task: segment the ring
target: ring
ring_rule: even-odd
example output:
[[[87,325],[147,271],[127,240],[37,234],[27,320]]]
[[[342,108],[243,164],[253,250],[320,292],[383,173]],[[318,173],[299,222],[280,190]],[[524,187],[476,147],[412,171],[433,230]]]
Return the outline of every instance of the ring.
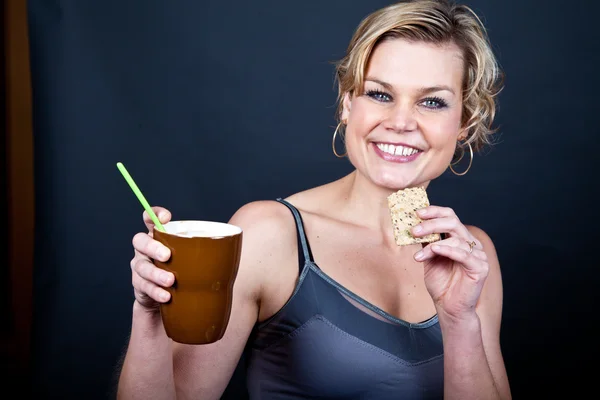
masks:
[[[467,242],[469,246],[469,253],[472,253],[474,246],[475,248],[476,242],[474,241],[467,241]]]

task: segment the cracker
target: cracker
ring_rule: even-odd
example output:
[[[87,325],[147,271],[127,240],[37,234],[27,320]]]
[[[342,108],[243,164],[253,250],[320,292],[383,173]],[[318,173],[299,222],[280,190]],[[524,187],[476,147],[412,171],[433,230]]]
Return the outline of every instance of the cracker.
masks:
[[[398,246],[420,243],[428,243],[441,240],[441,235],[436,233],[427,235],[423,237],[414,237],[409,229],[423,221],[416,215],[416,210],[426,207],[430,205],[426,191],[421,187],[407,188],[396,192],[387,197],[392,222],[395,241]]]

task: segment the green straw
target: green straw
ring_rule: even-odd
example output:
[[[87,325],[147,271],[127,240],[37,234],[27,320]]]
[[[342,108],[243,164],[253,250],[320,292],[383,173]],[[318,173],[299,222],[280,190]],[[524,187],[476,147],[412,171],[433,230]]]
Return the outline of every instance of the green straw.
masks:
[[[119,161],[116,165],[119,170],[146,211],[149,215],[158,230],[164,232],[165,230],[163,226],[158,219],[156,215],[145,198],[132,178],[122,163]]]

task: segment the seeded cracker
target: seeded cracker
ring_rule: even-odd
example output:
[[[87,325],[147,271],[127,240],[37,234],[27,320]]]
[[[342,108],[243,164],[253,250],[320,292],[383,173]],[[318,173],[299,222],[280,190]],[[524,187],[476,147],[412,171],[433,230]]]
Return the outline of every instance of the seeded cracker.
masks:
[[[410,228],[418,224],[422,221],[418,216],[415,211],[430,205],[426,192],[422,187],[404,189],[392,194],[388,198],[388,205],[392,221],[395,241],[398,246],[419,243],[427,243],[437,241],[441,239],[440,234],[430,234],[426,236],[417,238],[411,235]]]

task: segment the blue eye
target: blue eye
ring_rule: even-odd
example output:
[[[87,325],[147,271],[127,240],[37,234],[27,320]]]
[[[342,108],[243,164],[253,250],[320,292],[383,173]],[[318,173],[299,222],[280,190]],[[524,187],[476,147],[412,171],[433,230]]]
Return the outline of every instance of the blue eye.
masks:
[[[388,94],[382,91],[378,90],[370,90],[366,92],[366,95],[372,98],[377,101],[382,102],[390,102],[393,98]]]
[[[447,103],[442,99],[438,97],[433,97],[435,98],[428,98],[424,100],[421,104],[423,104],[426,108],[433,109],[441,109],[447,107]]]

